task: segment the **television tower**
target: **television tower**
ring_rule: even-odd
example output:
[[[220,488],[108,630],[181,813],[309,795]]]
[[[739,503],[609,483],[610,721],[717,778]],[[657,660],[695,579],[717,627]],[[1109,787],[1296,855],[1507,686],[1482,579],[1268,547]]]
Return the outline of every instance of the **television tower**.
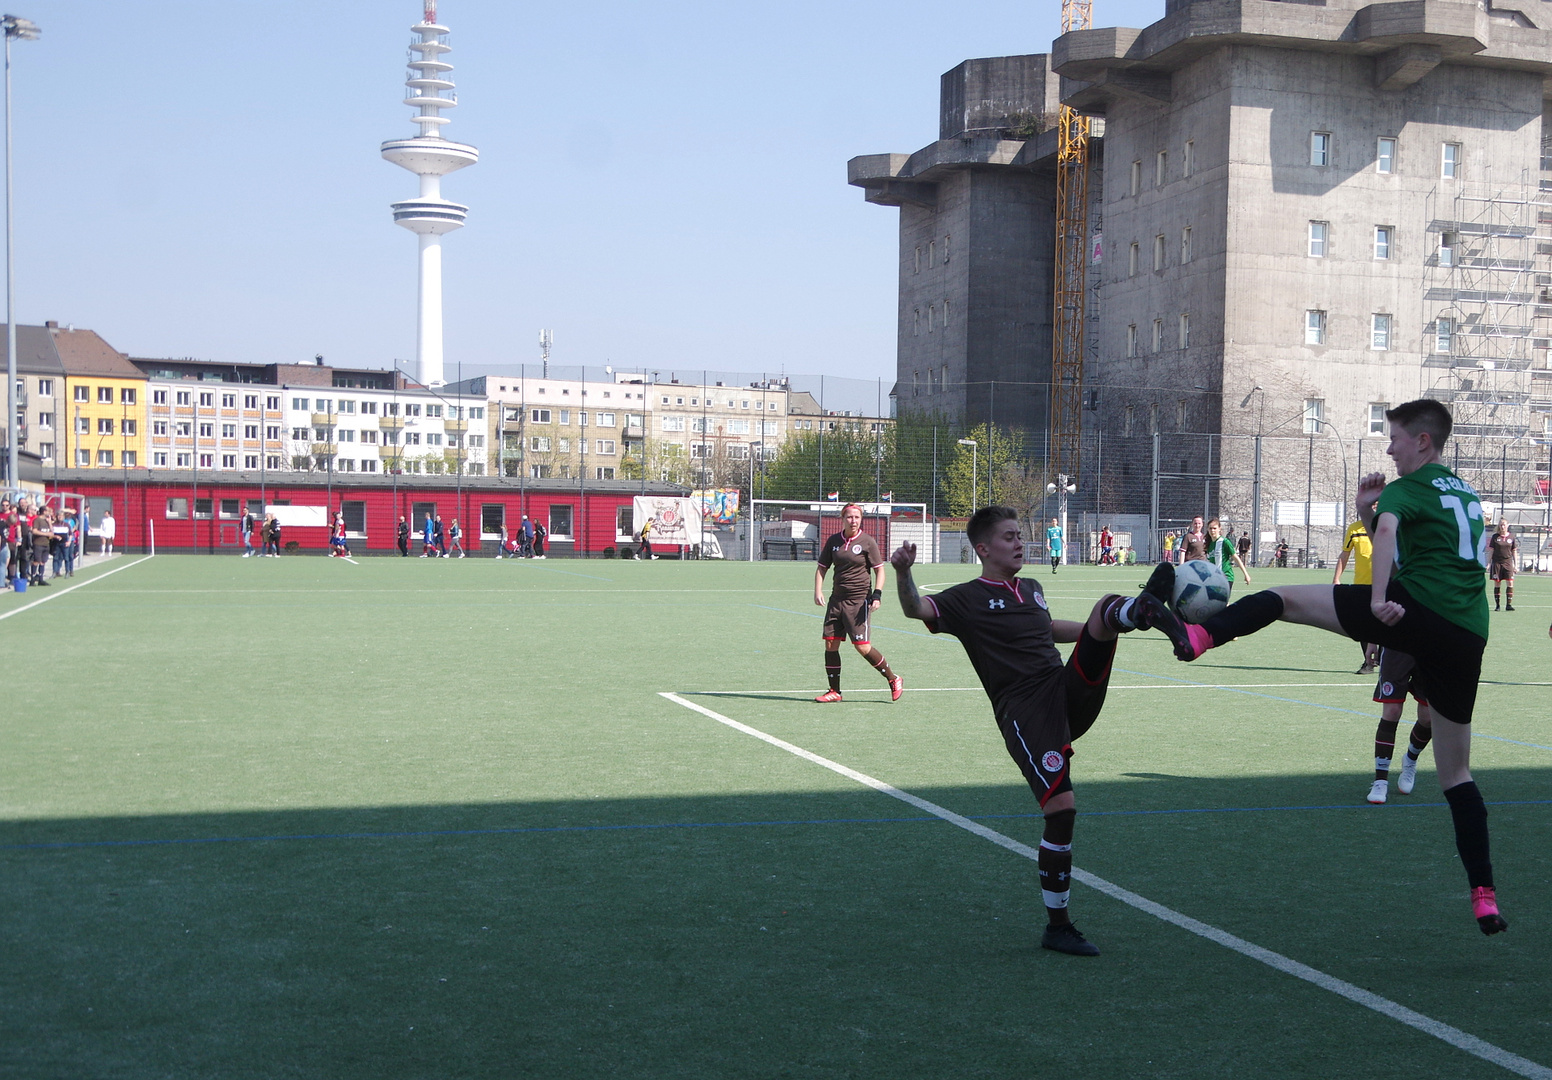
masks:
[[[450,76],[452,66],[440,57],[451,50],[446,41],[450,30],[437,22],[436,0],[425,0],[423,20],[411,28],[416,37],[410,42],[405,104],[417,109],[412,121],[420,127],[416,137],[388,140],[381,145],[381,157],[416,174],[420,179],[419,198],[391,204],[394,221],[419,236],[419,287],[416,377],[424,385],[436,387],[444,384],[441,260],[441,236],[463,226],[468,207],[443,199],[440,186],[442,176],[478,162],[477,148],[445,139],[439,129],[450,121],[440,113],[457,105],[456,92]]]

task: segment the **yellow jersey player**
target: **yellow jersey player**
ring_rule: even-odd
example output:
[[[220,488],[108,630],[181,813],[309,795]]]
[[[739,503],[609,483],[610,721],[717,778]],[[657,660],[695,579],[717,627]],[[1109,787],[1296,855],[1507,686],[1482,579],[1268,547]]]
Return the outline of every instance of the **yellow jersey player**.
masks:
[[[1351,523],[1346,529],[1342,550],[1338,558],[1332,584],[1341,584],[1341,577],[1351,554],[1353,561],[1353,584],[1358,585],[1372,585],[1372,541],[1362,521],[1358,520]],[[1373,674],[1378,662],[1379,646],[1370,643],[1360,642],[1363,655],[1361,666],[1355,673],[1360,675]]]

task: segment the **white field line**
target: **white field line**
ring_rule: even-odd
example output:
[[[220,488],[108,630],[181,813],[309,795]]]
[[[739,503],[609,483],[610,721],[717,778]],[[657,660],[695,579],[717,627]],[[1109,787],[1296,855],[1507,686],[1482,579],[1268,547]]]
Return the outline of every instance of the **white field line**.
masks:
[[[1485,1061],[1532,1080],[1552,1080],[1551,1069],[1366,990],[1157,903],[1074,866],[1071,877],[1130,906],[1289,975],[1296,977],[1436,1038]],[[1034,862],[1038,860],[1038,850],[927,800],[715,712],[669,691],[659,695],[677,704],[917,808]]]
[[[78,589],[95,583],[102,580],[106,577],[137,565],[155,556],[148,554],[132,562],[116,567],[88,580],[64,588],[14,609],[0,614],[0,620],[6,619]]]
[[[1314,687],[1351,687],[1372,695],[1372,690],[1365,683],[1339,682],[1233,684],[1175,684],[1109,685],[1107,690],[1201,690]],[[811,691],[812,687],[805,689],[783,690],[693,691],[696,695],[713,696],[766,695],[801,694]],[[962,692],[985,693],[982,687],[906,687],[906,693]],[[878,693],[890,693],[888,687],[847,689],[845,694]],[[1552,682],[1543,684],[1517,684],[1518,685],[1552,685]]]

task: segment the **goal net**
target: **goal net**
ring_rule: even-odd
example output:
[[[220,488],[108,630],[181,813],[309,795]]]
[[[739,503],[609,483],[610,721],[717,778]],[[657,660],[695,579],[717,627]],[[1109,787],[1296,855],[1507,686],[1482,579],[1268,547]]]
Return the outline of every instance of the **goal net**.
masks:
[[[818,551],[827,538],[842,529],[840,514],[845,503],[837,501],[806,501],[758,499],[750,501],[748,514],[744,516],[739,538],[742,551],[727,555],[751,561],[817,561]],[[904,541],[916,544],[918,562],[940,562],[941,549],[938,524],[928,516],[925,503],[859,502],[863,515],[862,531],[873,537],[886,557]]]

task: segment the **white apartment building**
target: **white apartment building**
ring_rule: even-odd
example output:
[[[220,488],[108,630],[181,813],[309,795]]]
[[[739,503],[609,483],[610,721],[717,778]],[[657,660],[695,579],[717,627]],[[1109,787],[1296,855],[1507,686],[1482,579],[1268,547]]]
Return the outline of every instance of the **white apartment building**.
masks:
[[[280,387],[285,448],[284,467],[295,470],[320,469],[343,473],[377,473],[395,470],[408,474],[448,474],[485,475],[488,456],[485,399],[418,389],[375,389],[309,385],[287,385]]]
[[[146,387],[146,464],[151,468],[243,471],[282,470],[286,467],[282,397],[276,387],[251,384],[207,383],[151,378]]]

